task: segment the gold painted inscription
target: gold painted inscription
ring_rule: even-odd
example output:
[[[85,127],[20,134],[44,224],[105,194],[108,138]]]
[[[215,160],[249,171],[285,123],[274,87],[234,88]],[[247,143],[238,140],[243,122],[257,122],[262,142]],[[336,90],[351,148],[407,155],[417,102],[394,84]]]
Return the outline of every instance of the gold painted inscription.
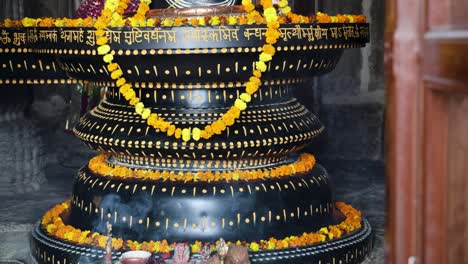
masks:
[[[84,32],[81,27],[79,30],[63,30],[60,34],[60,38],[66,43],[83,43],[84,39]]]
[[[5,31],[7,30],[2,30],[0,34],[0,43],[1,43],[5,45],[11,43],[11,39],[9,35],[9,32]]]
[[[17,46],[21,46],[25,44],[26,44],[26,33],[24,32],[14,32],[13,37],[13,44]]]
[[[183,30],[183,37],[184,41],[197,41],[210,42],[231,41],[239,41],[238,34],[239,28],[233,28],[233,29],[221,26],[220,27],[208,29],[203,29],[199,28]]]
[[[48,42],[57,43],[58,37],[57,30],[53,29],[54,30],[39,30],[38,33],[38,39],[39,41]]]
[[[303,27],[300,25],[296,25],[295,27],[283,28],[279,28],[280,34],[280,38],[284,41],[288,41],[294,39],[306,39],[311,42],[316,40],[329,39],[336,39],[343,38],[347,40],[350,39],[357,39],[361,38],[368,37],[368,27],[359,25],[343,26],[339,27],[323,28],[319,25],[316,25],[307,27]],[[244,36],[248,41],[252,38],[262,40],[265,36],[267,29],[265,28],[247,28],[244,32]]]

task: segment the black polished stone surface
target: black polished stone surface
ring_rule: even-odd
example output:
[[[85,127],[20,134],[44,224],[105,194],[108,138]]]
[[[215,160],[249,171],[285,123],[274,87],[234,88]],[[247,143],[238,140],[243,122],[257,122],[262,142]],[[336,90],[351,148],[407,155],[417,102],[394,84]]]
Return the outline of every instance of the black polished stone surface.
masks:
[[[48,141],[50,150],[48,155],[52,157],[58,155],[62,157],[61,162],[51,160],[46,171],[48,181],[38,193],[20,194],[14,196],[0,196],[2,203],[0,210],[0,259],[20,260],[30,264],[29,257],[29,236],[34,224],[42,215],[54,205],[70,198],[73,181],[77,170],[86,163],[94,154],[81,145],[78,139],[70,135],[61,135],[59,131],[56,136],[50,138],[56,142]],[[375,235],[374,247],[364,264],[384,263],[383,242],[385,212],[384,211],[384,187],[383,162],[363,161],[322,160],[318,157],[320,163],[326,166],[335,187],[336,200],[348,202],[361,211],[371,224]],[[57,145],[66,146],[58,148]]]
[[[108,178],[96,175],[86,168],[81,170],[74,186],[70,218],[63,221],[81,230],[93,230],[102,234],[106,232],[106,221],[113,223],[113,234],[126,240],[149,241],[166,239],[171,242],[193,242],[197,240],[214,242],[220,238],[230,241],[257,241],[274,237],[300,236],[305,232],[316,231],[324,226],[334,225],[344,220],[344,217],[334,206],[326,172],[322,166],[316,165],[311,172],[282,178],[249,181],[191,182],[183,183],[179,182]]]

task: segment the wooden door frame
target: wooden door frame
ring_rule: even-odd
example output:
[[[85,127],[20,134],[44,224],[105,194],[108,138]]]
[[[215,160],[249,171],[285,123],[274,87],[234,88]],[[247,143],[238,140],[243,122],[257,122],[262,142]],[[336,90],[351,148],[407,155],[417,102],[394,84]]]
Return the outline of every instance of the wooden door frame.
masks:
[[[396,264],[411,263],[418,263],[421,256],[422,226],[422,188],[423,158],[422,140],[423,123],[422,110],[423,104],[421,100],[422,72],[421,58],[422,46],[422,26],[420,13],[422,9],[423,0],[387,0],[386,10],[387,14],[386,20],[385,63],[387,81],[386,104],[387,108],[385,150],[386,166],[387,216],[385,230],[386,263]]]
[[[448,246],[456,234],[453,230],[449,230],[450,220],[447,216],[451,186],[448,180],[450,176],[449,156],[449,109],[450,99],[459,95],[467,96],[466,61],[468,61],[468,33],[465,21],[456,21],[465,27],[463,33],[453,30],[450,19],[456,1],[441,1],[451,5],[443,5],[441,9],[429,9],[428,0],[387,0],[386,60],[387,80],[386,158],[387,202],[386,242],[386,263],[404,264],[409,263],[442,264],[450,262]],[[456,260],[461,256],[450,256]],[[434,28],[428,26],[436,24]],[[452,59],[457,58],[458,62]]]

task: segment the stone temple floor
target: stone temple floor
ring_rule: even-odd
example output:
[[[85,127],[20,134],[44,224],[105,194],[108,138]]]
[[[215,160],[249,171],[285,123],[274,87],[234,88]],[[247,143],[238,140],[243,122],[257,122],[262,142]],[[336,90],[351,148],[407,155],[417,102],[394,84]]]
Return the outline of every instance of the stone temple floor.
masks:
[[[66,149],[67,153],[56,153],[56,161],[49,162],[46,171],[47,181],[38,192],[4,196],[0,192],[0,263],[31,263],[29,255],[29,233],[34,223],[52,206],[65,200],[70,196],[74,177],[78,168],[86,164],[93,154],[71,136],[61,136],[60,140],[70,141]],[[383,241],[385,212],[384,214],[384,169],[383,162],[353,161],[318,161],[328,169],[336,188],[336,199],[350,203],[355,207],[363,212],[364,216],[369,220],[373,228],[375,236],[375,247],[372,253],[364,263],[369,264],[384,263]],[[57,151],[64,151],[63,148]]]

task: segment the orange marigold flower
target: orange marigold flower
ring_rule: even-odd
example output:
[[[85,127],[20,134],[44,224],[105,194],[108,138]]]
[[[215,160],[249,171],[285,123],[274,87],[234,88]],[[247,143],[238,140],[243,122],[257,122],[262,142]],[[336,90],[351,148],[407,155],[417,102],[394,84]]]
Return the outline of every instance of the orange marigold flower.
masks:
[[[265,44],[264,46],[263,44],[262,51],[271,55],[272,56],[274,55],[276,51],[275,47],[269,44]],[[257,78],[261,78],[259,77],[257,76]]]
[[[54,23],[52,19],[50,18],[44,18],[42,19],[41,19],[38,25],[41,27],[50,27],[54,26]]]
[[[251,3],[243,6],[245,11],[247,12],[251,12],[251,11],[255,10],[255,6]]]
[[[199,24],[199,20],[196,18],[191,18],[189,21],[190,25],[194,26],[198,26]]]
[[[175,137],[176,139],[180,139],[182,135],[182,129],[178,128],[175,130]]]

